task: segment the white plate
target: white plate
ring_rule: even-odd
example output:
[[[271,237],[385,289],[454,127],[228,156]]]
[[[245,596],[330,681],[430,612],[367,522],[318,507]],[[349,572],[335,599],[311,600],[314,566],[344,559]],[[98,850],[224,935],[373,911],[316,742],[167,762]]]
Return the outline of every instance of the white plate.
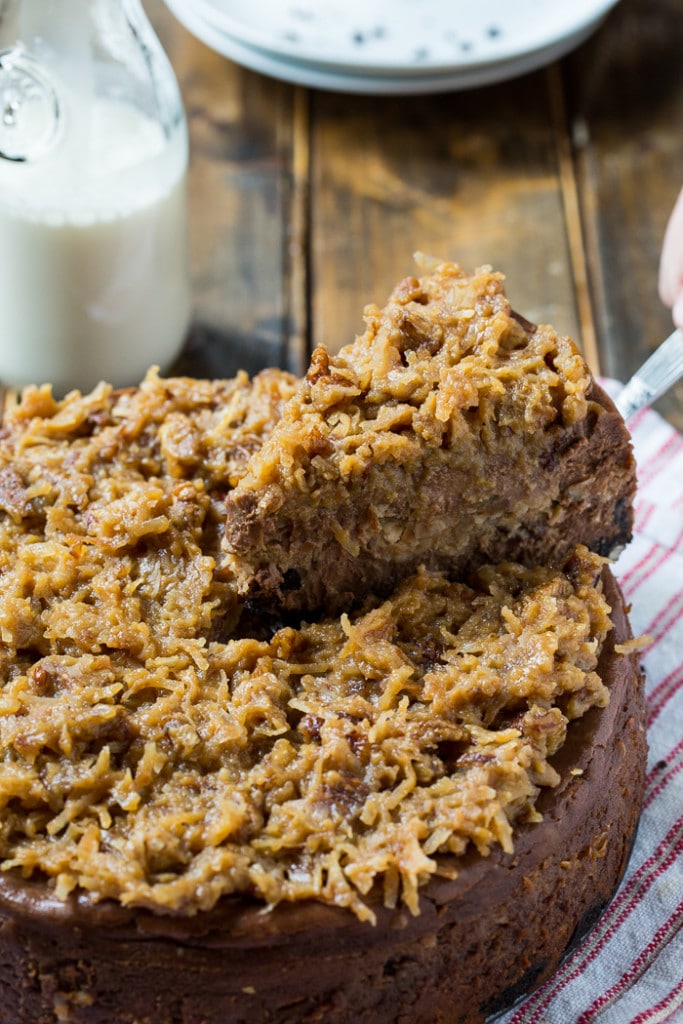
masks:
[[[174,7],[196,15],[238,43],[265,51],[274,57],[350,71],[393,75],[446,73],[513,59],[556,45],[594,27],[619,0],[443,0],[174,0]]]
[[[596,27],[601,17],[552,45],[518,57],[443,73],[425,74],[410,76],[404,72],[395,76],[357,73],[353,71],[331,70],[288,58],[278,58],[260,49],[238,41],[201,16],[187,0],[166,0],[167,6],[182,24],[203,43],[237,63],[268,76],[308,87],[350,93],[382,95],[426,94],[470,89],[509,79],[536,69],[560,57],[583,41]]]

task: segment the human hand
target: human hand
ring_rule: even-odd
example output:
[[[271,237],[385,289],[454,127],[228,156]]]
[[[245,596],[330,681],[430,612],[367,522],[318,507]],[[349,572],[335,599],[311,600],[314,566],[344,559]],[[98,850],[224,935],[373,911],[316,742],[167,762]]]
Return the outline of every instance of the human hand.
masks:
[[[672,317],[676,327],[683,328],[683,190],[682,188],[671,214],[666,228],[659,266],[659,293],[662,300],[672,311]]]

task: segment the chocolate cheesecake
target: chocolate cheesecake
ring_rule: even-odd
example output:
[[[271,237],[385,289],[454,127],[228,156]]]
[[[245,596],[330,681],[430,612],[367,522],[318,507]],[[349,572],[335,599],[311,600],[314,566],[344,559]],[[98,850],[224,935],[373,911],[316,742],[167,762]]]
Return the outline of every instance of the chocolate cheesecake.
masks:
[[[383,308],[366,308],[366,332],[335,355],[318,347],[302,384],[227,500],[224,563],[243,596],[278,608],[344,610],[359,592],[386,592],[421,565],[458,575],[485,563],[511,559],[537,565],[581,542],[607,556],[631,537],[635,469],[628,433],[611,400],[597,385],[573,342],[547,325],[533,325],[515,313],[505,293],[502,276],[485,267],[469,275],[455,264],[442,264],[398,284]]]
[[[309,899],[270,906],[241,894],[223,897],[209,910],[190,915],[164,914],[74,892],[62,900],[45,880],[7,871],[0,881],[0,1019],[5,1024],[119,1024],[255,1024],[259,1022],[353,1024],[476,1024],[544,981],[609,901],[625,867],[637,822],[644,781],[645,745],[643,689],[636,653],[628,651],[628,624],[618,588],[606,567],[602,579],[614,624],[601,651],[596,672],[610,694],[606,708],[595,706],[569,724],[566,741],[549,762],[559,778],[557,785],[542,789],[534,807],[543,820],[516,824],[511,851],[494,844],[486,857],[471,848],[458,857],[440,857],[438,871],[420,889],[414,913],[401,903],[389,907],[377,887],[365,897],[373,923],[344,908]]]
[[[369,310],[367,335],[336,358],[318,350],[303,382],[276,370],[228,381],[164,380],[152,370],[138,388],[53,399],[48,388],[32,388],[6,409],[0,437],[0,1024],[478,1024],[544,980],[611,898],[626,865],[643,794],[646,751],[642,676],[622,597],[605,557],[630,537],[635,474],[628,433],[571,342],[512,313],[497,275],[445,266],[398,286],[385,311]]]

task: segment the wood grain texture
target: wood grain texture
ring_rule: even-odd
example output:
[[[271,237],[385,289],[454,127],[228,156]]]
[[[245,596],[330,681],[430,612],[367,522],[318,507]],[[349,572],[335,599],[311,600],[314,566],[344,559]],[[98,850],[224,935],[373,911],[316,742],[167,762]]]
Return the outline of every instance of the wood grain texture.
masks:
[[[578,339],[579,329],[547,75],[541,72],[515,81],[470,92],[413,98],[367,98],[315,93],[312,102],[311,237],[312,339],[335,349],[351,340],[361,327],[361,312],[367,301],[383,302],[393,284],[414,271],[412,255],[415,251],[461,263],[468,270],[488,262],[506,274],[508,292],[515,307],[532,321],[551,322]]]
[[[306,328],[303,307],[293,283],[302,288],[291,265],[301,263],[301,240],[292,237],[292,226],[296,224],[300,180],[294,170],[295,89],[238,67],[195,40],[172,16],[159,0],[148,0],[147,10],[171,60],[180,84],[190,132],[191,157],[189,177],[190,252],[195,311],[191,338],[175,370],[213,376],[231,375],[241,367],[253,372],[269,364],[300,371],[305,364]]]
[[[683,6],[680,0],[621,0],[594,36],[563,61],[508,82],[471,91],[420,97],[353,96],[296,88],[244,70],[196,42],[158,0],[145,3],[176,70],[188,114],[191,136],[190,202],[193,281],[196,313],[192,339],[180,367],[190,372],[220,374],[275,364],[301,372],[312,346],[322,341],[335,350],[362,330],[362,309],[368,301],[382,303],[395,282],[414,271],[413,252],[459,261],[467,270],[487,262],[506,273],[508,292],[515,307],[532,320],[550,322],[579,342],[594,369],[626,379],[670,330],[670,316],[657,296],[657,269],[665,222],[683,178]],[[681,426],[681,386],[658,404],[663,413]]]
[[[678,0],[622,0],[599,32],[567,61],[567,90],[580,200],[585,231],[586,255],[592,293],[600,361],[605,373],[626,380],[673,328],[670,315],[658,298],[657,284],[659,257],[666,221],[683,182],[683,4]],[[683,387],[677,386],[657,406],[675,424],[683,428]]]

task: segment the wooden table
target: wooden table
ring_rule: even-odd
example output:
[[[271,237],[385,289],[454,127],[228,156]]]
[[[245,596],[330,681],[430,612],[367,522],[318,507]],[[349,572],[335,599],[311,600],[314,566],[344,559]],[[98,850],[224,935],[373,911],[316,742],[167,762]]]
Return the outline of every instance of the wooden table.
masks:
[[[671,318],[657,296],[658,259],[665,223],[683,180],[683,3],[679,0],[621,0],[594,36],[561,62],[511,81],[471,91],[412,98],[343,95],[292,86],[243,69],[197,42],[158,0],[148,0],[146,6],[177,73],[188,117],[191,140],[190,191],[191,255],[196,321],[179,369],[215,376],[275,364],[302,372],[312,347],[322,341],[334,350],[361,330],[364,304],[383,301],[394,283],[412,271],[415,250],[461,263],[467,270],[487,262],[506,273],[509,298],[529,319],[551,323],[580,343],[593,369],[625,380],[671,330]],[[683,384],[657,406],[672,422],[683,428]]]

